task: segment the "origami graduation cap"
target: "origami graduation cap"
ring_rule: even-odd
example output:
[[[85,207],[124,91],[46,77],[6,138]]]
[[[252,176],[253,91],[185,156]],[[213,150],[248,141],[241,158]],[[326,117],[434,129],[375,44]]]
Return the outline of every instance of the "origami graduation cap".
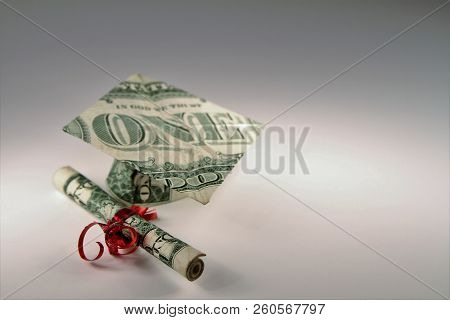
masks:
[[[190,197],[204,204],[208,203],[211,196],[243,155],[247,147],[254,142],[262,127],[260,123],[212,103],[166,83],[135,74],[116,86],[92,106],[77,117],[64,127],[64,131],[91,144],[114,158],[113,165],[107,178],[107,184],[110,190],[116,197],[129,204],[152,205],[169,202],[186,197]]]

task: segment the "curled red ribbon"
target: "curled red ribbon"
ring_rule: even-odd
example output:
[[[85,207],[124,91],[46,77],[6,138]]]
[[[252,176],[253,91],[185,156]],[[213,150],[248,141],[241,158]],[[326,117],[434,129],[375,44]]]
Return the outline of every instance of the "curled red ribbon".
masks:
[[[87,258],[84,252],[84,238],[90,228],[96,225],[100,226],[105,234],[105,242],[111,255],[125,255],[133,253],[138,248],[139,240],[139,234],[132,227],[124,225],[125,220],[134,215],[138,215],[147,220],[153,220],[157,218],[156,210],[134,205],[128,208],[124,208],[118,211],[111,220],[110,220],[105,224],[97,222],[92,222],[85,227],[81,233],[78,242],[78,251],[81,258],[87,261],[94,261],[99,259],[104,253],[104,245],[98,241],[99,251],[96,257],[92,259]]]

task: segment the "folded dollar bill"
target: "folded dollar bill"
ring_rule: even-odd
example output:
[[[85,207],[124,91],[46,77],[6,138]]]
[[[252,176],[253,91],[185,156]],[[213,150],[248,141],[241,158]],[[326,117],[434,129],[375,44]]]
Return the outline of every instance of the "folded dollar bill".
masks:
[[[77,117],[64,127],[64,131],[83,140],[110,155],[115,159],[107,180],[108,187],[113,194],[127,204],[151,205],[169,202],[186,197],[190,197],[204,204],[208,203],[212,194],[242,157],[247,147],[254,142],[261,129],[260,123],[161,81],[158,81],[136,74],[121,82],[92,106]]]

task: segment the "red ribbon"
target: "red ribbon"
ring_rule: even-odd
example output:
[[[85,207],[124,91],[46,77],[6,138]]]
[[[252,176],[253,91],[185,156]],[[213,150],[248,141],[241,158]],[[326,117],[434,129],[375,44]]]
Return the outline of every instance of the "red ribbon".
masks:
[[[92,259],[87,258],[84,252],[84,239],[86,234],[90,228],[96,225],[100,226],[105,234],[105,242],[111,255],[125,255],[133,253],[138,248],[139,240],[139,234],[131,227],[124,224],[125,220],[134,215],[138,215],[147,220],[153,220],[157,218],[157,214],[155,209],[151,209],[144,207],[133,205],[133,206],[119,210],[114,216],[114,217],[105,224],[97,222],[93,222],[86,226],[81,233],[78,242],[78,251],[81,258],[87,261],[94,261],[99,259],[104,253],[104,245],[98,241],[99,251],[96,257]]]

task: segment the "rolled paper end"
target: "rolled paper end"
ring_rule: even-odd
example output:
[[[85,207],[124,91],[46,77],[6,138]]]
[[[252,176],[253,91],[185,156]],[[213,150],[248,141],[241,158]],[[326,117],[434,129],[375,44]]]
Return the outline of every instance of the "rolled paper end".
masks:
[[[63,167],[62,167],[57,170],[56,171],[53,176],[53,184],[56,189],[61,192],[65,194],[64,189],[65,184],[70,177],[76,174],[78,174],[78,172],[71,167],[69,166],[65,166]]]
[[[202,275],[204,268],[204,262],[198,257],[192,261],[191,262],[188,267],[186,273],[186,277],[188,280],[193,281],[200,277]]]
[[[204,261],[199,257],[205,256],[205,254],[190,246],[186,246],[176,254],[173,260],[173,269],[179,273],[187,278],[188,280],[193,281],[200,277],[202,275],[204,268]]]

